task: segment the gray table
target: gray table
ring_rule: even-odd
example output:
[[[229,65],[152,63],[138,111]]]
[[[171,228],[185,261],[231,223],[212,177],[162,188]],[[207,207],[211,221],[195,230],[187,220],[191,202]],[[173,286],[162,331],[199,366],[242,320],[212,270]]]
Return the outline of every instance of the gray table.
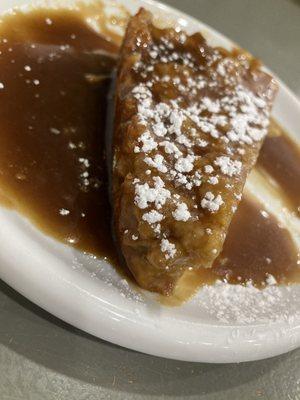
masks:
[[[245,399],[300,400],[300,350],[275,358],[255,363],[222,365],[194,364],[161,359],[126,350],[94,338],[58,320],[32,304],[0,281],[0,400],[38,400],[161,399],[217,399],[240,400]],[[300,0],[168,0],[166,2],[191,14],[221,31],[262,59],[300,96]]]

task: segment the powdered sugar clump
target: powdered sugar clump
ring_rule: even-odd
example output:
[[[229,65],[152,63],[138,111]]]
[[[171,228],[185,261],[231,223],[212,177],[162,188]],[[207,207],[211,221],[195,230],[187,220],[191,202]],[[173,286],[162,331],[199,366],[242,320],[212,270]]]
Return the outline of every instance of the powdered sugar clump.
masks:
[[[167,239],[163,239],[162,238],[160,247],[162,252],[165,253],[165,258],[167,259],[172,258],[175,256],[176,252],[176,248],[174,244],[172,243]]]
[[[65,216],[70,214],[70,211],[68,209],[62,208],[59,210],[60,215]]]
[[[229,176],[239,175],[241,172],[242,166],[242,162],[237,160],[232,160],[227,156],[221,156],[215,159],[214,163],[215,165],[220,167],[222,173]]]
[[[191,217],[191,215],[188,209],[188,207],[186,203],[180,203],[178,204],[176,209],[172,214],[175,220],[180,221],[184,221],[184,222],[188,221]]]
[[[164,217],[163,214],[162,214],[155,210],[151,210],[150,212],[144,214],[142,218],[142,219],[150,224],[153,224],[162,221]]]
[[[175,169],[179,172],[183,173],[185,172],[189,172],[193,170],[193,163],[195,159],[195,157],[191,155],[189,155],[185,158],[179,158],[176,163],[175,165]]]
[[[219,195],[215,196],[212,192],[207,192],[201,202],[201,207],[208,210],[213,213],[218,211],[219,209],[224,203],[222,199],[221,195]]]
[[[165,184],[160,177],[153,177],[154,187],[149,187],[148,183],[143,184],[135,183],[135,194],[136,192],[135,201],[136,205],[141,209],[147,208],[149,204],[154,203],[157,208],[161,208],[161,206],[165,204],[166,200],[171,197],[170,191],[164,188]]]

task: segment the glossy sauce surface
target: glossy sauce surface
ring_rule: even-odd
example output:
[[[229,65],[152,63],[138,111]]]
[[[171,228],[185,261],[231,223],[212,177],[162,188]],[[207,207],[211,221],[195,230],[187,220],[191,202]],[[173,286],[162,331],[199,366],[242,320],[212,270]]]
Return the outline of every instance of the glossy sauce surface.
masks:
[[[265,209],[252,198],[245,196],[240,205],[233,219],[221,254],[214,264],[212,272],[223,279],[225,277],[228,282],[233,283],[244,283],[251,280],[258,286],[264,285],[269,275],[272,275],[278,283],[285,283],[292,282],[296,277],[296,267],[298,259],[298,254],[297,249],[291,238],[289,231],[281,227],[278,221],[273,215],[268,213]]]
[[[111,218],[108,195],[104,148],[107,95],[118,47],[114,42],[103,37],[88,26],[79,12],[39,10],[28,14],[18,14],[4,18],[0,28],[0,68],[1,72],[0,109],[0,201],[3,206],[14,208],[27,217],[45,233],[63,242],[101,257],[107,257],[117,266],[118,262],[111,234]],[[223,252],[211,271],[202,271],[196,276],[186,276],[186,288],[197,287],[202,284],[225,278],[232,283],[244,282],[250,279],[260,287],[271,273],[278,282],[286,283],[297,280],[297,249],[288,232],[280,227],[275,217],[261,213],[263,207],[247,197],[242,202],[232,222]],[[260,158],[260,164],[286,192],[296,208],[299,198],[300,155],[294,144],[284,135],[276,136],[266,139]],[[120,41],[114,36],[115,43]],[[181,294],[184,298],[184,288]]]
[[[25,15],[21,14],[5,19],[1,26],[0,57],[1,82],[4,87],[0,92],[0,175],[1,191],[11,202],[14,208],[24,213],[40,228],[48,234],[64,242],[70,243],[83,250],[102,255],[106,252],[113,254],[112,244],[108,233],[110,225],[110,217],[107,193],[104,153],[104,136],[106,109],[106,97],[109,86],[109,77],[115,63],[117,46],[94,32],[77,13],[70,12],[36,11]]]
[[[273,130],[274,134],[267,137],[263,145],[258,162],[258,167],[262,169],[269,174],[273,181],[275,181],[282,191],[289,207],[292,210],[300,215],[300,147],[293,142],[284,132],[282,128],[277,124],[273,122]]]

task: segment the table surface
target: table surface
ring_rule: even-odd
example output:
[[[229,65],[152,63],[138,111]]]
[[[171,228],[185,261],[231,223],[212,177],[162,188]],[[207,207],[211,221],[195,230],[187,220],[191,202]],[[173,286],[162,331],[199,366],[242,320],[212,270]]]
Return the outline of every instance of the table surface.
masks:
[[[112,399],[130,400],[137,399],[197,399],[201,400],[226,399],[230,400],[241,399],[300,400],[300,350],[275,358],[257,362],[237,364],[218,365],[180,362],[157,358],[130,351],[94,338],[62,322],[31,303],[0,281],[0,400],[89,400]],[[181,9],[217,29],[263,60],[274,72],[278,74],[296,94],[300,97],[300,0],[168,0],[164,2]]]

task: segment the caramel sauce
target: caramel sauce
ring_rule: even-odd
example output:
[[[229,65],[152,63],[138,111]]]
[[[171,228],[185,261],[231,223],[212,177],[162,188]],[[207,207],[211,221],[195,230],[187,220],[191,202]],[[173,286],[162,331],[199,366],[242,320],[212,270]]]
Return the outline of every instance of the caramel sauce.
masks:
[[[268,213],[264,210],[263,206],[249,196],[245,196],[239,206],[230,226],[221,255],[216,260],[212,269],[213,274],[223,279],[224,277],[230,283],[244,283],[250,280],[257,286],[264,286],[269,274],[273,276],[278,283],[289,283],[294,281],[297,271],[297,262],[299,258],[297,249],[288,230],[281,227],[276,217]]]
[[[0,29],[0,58],[1,82],[4,86],[0,93],[0,175],[1,193],[5,193],[5,206],[9,200],[15,209],[21,212],[29,218],[42,230],[49,235],[63,242],[71,244],[78,248],[101,256],[108,254],[111,259],[115,255],[110,237],[110,216],[107,189],[104,154],[104,136],[106,109],[106,98],[109,85],[109,77],[114,66],[118,47],[97,33],[87,25],[79,13],[68,11],[46,11],[40,10],[24,14],[19,14],[4,18]]]
[[[274,122],[271,126],[273,134],[265,139],[258,161],[258,167],[263,169],[271,178],[271,183],[279,186],[283,194],[290,209],[291,209],[300,215],[300,147],[292,141],[280,126]]]
[[[3,18],[0,28],[0,68],[1,72],[0,111],[0,197],[1,205],[15,209],[31,220],[38,228],[55,239],[84,251],[110,259],[114,265],[119,266],[111,234],[111,218],[108,194],[105,154],[105,128],[108,92],[111,73],[115,65],[120,39],[116,34],[103,36],[86,23],[87,9],[83,12],[66,10],[41,10],[25,14],[19,13]],[[187,298],[203,284],[212,283],[217,279],[226,279],[232,283],[242,283],[251,280],[258,286],[264,286],[268,274],[272,274],[280,284],[298,281],[297,250],[288,231],[281,229],[275,216],[264,217],[261,213],[262,206],[247,197],[242,202],[232,222],[223,251],[211,270],[204,270],[185,274],[168,304],[178,304]],[[259,163],[283,189],[293,204],[299,207],[300,157],[297,147],[276,127],[276,132],[267,139],[263,147]],[[99,12],[98,23],[104,19],[103,15]],[[97,11],[89,8],[89,13]]]
[[[269,275],[273,276],[279,284],[286,284],[300,282],[300,269],[297,265],[299,254],[288,230],[282,228],[275,217],[270,214],[264,214],[265,210],[256,200],[246,195],[241,202],[230,226],[222,252],[211,269],[204,269],[185,273],[178,283],[173,294],[167,298],[160,297],[161,303],[170,306],[178,306],[195,294],[200,287],[206,284],[212,284],[218,280],[225,280],[232,284],[244,284],[250,281],[257,287],[263,288],[267,283]]]

